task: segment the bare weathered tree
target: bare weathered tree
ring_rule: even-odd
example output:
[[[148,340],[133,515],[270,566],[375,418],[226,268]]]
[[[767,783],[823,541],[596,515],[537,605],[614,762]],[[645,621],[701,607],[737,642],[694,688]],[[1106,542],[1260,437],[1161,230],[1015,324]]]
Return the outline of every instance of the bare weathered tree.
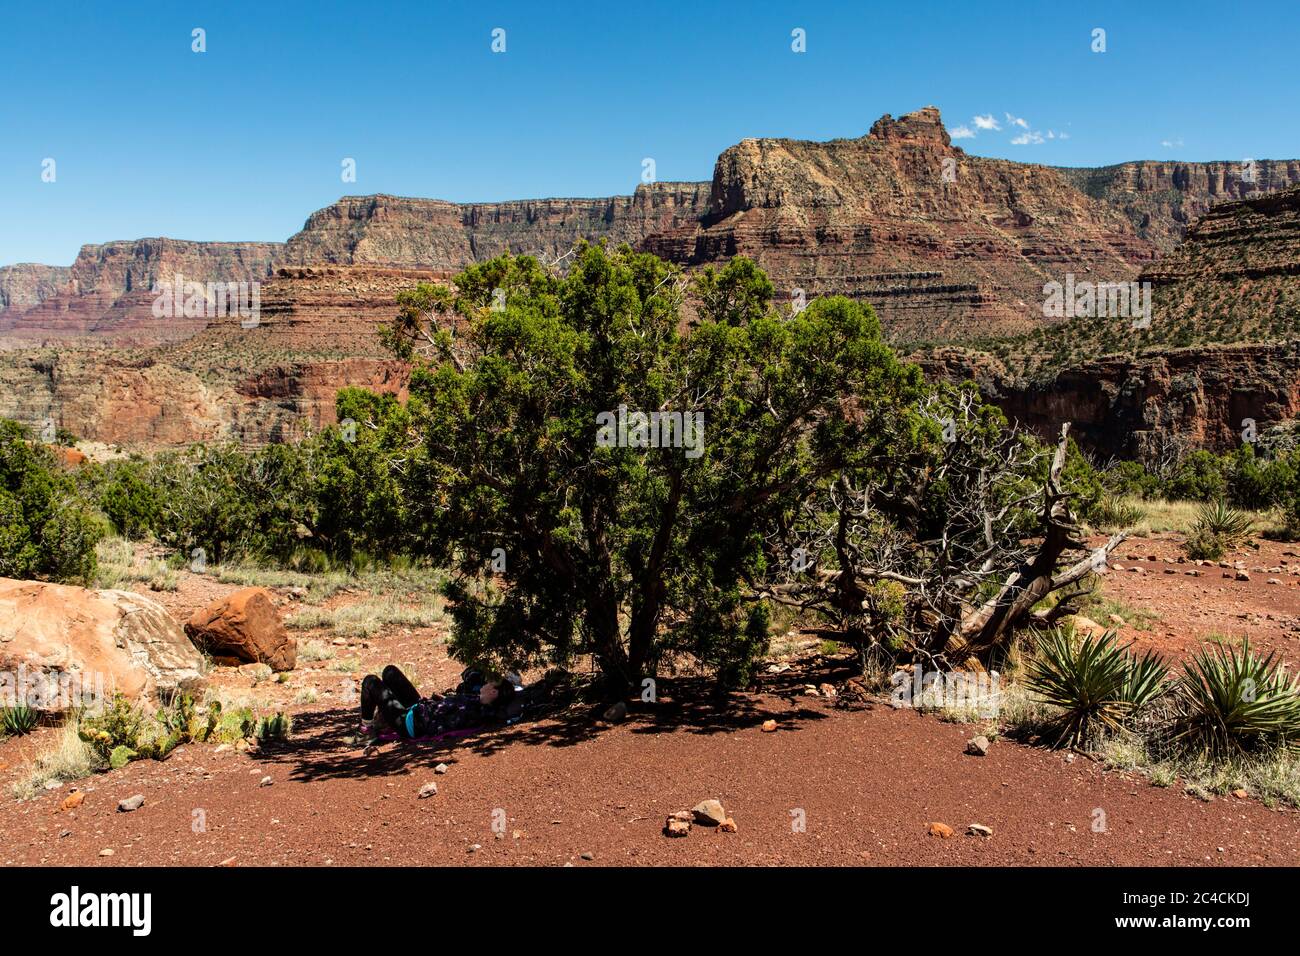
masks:
[[[1016,430],[990,426],[976,396],[968,391],[929,397],[921,410],[943,426],[945,442],[939,455],[887,480],[856,485],[842,473],[820,498],[807,500],[798,520],[771,544],[788,558],[762,592],[767,598],[811,612],[825,622],[824,631],[865,652],[875,645],[906,653],[939,669],[986,662],[1011,634],[1034,620],[1047,622],[1071,611],[1089,572],[1105,570],[1107,555],[1125,536],[1117,535],[1092,552],[1084,541],[1061,479],[1066,460],[1068,423],[1053,453]],[[1036,614],[1035,607],[1052,592],[1067,592],[1051,609]]]

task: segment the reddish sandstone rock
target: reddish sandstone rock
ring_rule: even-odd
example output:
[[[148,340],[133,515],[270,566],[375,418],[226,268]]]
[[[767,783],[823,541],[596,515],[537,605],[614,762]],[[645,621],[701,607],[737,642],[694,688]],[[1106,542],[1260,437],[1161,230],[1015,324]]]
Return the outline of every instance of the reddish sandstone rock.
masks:
[[[133,700],[151,698],[180,689],[195,689],[201,681],[203,658],[160,602],[125,590],[101,590],[0,578],[0,671],[22,687],[0,687],[24,697],[38,711],[61,712],[80,705],[93,706],[92,698],[108,698],[116,691]]]
[[[292,670],[296,662],[297,644],[288,634],[273,603],[270,593],[262,588],[245,588],[196,611],[184,627],[195,644],[221,663],[265,663],[276,671]]]

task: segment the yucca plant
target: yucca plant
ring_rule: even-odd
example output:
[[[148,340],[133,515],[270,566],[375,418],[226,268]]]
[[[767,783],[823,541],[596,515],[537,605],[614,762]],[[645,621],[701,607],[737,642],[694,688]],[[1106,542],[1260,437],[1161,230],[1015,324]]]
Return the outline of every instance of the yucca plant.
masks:
[[[1128,652],[1130,645],[1118,646],[1115,632],[1079,639],[1071,628],[1050,633],[1041,643],[1038,654],[1027,666],[1025,681],[1026,687],[1044,702],[1059,709],[1060,713],[1048,725],[1056,747],[1074,746],[1088,742],[1101,732],[1118,730],[1164,692],[1167,668],[1154,652],[1148,651],[1139,657]]]
[[[1252,652],[1247,638],[1239,648],[1204,648],[1183,664],[1183,673],[1178,682],[1172,740],[1181,747],[1219,760],[1274,744],[1292,748],[1300,747],[1300,683],[1286,674],[1271,652],[1263,659]]]
[[[1199,509],[1188,536],[1189,542],[1200,541],[1220,541],[1224,548],[1230,550],[1238,547],[1249,539],[1254,530],[1254,520],[1245,512],[1231,507],[1221,500],[1202,505]]]
[[[32,707],[25,705],[17,705],[0,709],[0,725],[5,733],[20,736],[31,732],[39,724],[39,713]]]

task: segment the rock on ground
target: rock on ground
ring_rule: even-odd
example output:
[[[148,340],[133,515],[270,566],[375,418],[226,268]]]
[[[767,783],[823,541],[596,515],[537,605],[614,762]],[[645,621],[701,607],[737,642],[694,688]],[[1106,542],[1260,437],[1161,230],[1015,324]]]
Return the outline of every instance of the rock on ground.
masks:
[[[159,601],[125,590],[95,590],[56,584],[0,578],[0,670],[30,675],[34,681],[32,706],[41,711],[60,712],[87,700],[68,701],[66,681],[74,675],[78,678],[71,690],[109,696],[116,691],[134,700],[170,693],[179,689],[195,691],[201,684],[205,660]],[[56,684],[62,674],[65,685],[62,694]]]
[[[696,805],[692,810],[696,822],[707,825],[720,826],[728,819],[722,804],[717,799],[707,799]]]
[[[244,588],[195,612],[184,627],[194,643],[222,663],[265,663],[275,671],[292,670],[296,663],[297,641],[289,635],[274,604],[271,594],[263,588]]]

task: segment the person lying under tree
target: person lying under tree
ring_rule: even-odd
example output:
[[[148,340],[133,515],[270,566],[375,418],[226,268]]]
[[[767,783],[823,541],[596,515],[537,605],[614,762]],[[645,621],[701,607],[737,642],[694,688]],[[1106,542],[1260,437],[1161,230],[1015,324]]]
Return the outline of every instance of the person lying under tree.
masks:
[[[381,676],[368,675],[362,680],[360,704],[363,724],[372,744],[390,732],[403,739],[427,738],[506,722],[516,693],[515,683],[509,678],[489,680],[478,671],[468,670],[455,693],[424,698],[399,668],[390,664],[384,668]]]

